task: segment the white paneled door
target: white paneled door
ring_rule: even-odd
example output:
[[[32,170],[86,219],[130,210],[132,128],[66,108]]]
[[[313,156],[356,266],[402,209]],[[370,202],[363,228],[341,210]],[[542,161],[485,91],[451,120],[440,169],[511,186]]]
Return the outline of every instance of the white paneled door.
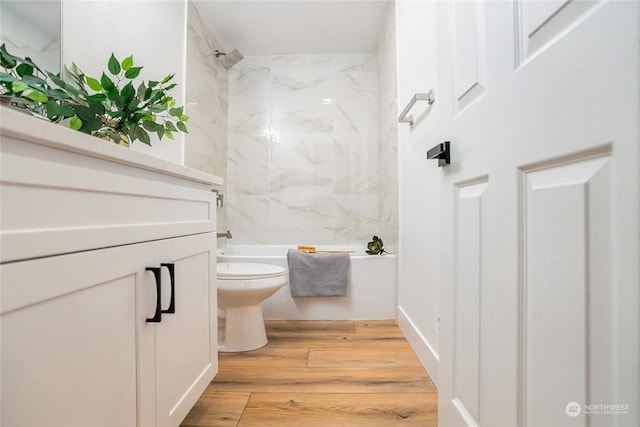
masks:
[[[452,146],[452,164],[442,169],[442,259],[439,421],[442,426],[533,427],[597,426],[640,426],[639,317],[640,154],[639,145],[639,3],[635,1],[514,1],[442,1],[437,4],[438,72],[436,105],[444,114],[434,116]]]

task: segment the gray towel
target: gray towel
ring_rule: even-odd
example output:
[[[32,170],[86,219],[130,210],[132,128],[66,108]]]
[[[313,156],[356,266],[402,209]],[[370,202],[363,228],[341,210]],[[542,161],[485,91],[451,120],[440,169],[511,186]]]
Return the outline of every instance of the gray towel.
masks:
[[[350,254],[342,253],[306,253],[297,251],[290,248],[287,255],[289,270],[289,284],[292,297],[336,296],[345,296],[346,292],[350,262]]]

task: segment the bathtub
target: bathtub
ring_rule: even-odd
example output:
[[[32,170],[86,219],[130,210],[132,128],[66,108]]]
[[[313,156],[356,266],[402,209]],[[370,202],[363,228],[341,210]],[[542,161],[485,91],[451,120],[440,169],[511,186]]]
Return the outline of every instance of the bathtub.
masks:
[[[330,246],[326,249],[349,249],[356,250],[356,254],[351,254],[351,265],[346,297],[325,297],[291,298],[288,284],[262,303],[264,319],[322,320],[395,319],[397,303],[397,257],[393,255],[368,255],[360,248]],[[248,262],[274,264],[287,268],[287,251],[293,246],[241,245],[229,245],[218,250],[218,262]],[[319,245],[317,249],[324,249]]]

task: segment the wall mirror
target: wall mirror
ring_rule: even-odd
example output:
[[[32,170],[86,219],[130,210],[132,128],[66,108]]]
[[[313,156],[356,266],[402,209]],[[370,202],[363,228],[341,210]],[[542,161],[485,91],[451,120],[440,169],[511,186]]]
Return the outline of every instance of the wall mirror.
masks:
[[[29,57],[43,69],[55,73],[61,71],[61,0],[1,0],[0,5],[0,41],[5,44],[9,53],[20,57]]]

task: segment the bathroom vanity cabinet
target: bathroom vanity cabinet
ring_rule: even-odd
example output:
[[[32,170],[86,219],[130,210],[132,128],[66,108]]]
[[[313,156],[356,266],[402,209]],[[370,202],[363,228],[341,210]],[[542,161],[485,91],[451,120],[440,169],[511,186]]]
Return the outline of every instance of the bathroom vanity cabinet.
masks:
[[[0,166],[0,210],[1,218],[0,251],[0,425],[9,427],[30,426],[140,426],[178,426],[217,372],[217,356],[215,195],[210,188],[223,182],[217,177],[176,165],[10,110],[1,109],[2,135]]]

